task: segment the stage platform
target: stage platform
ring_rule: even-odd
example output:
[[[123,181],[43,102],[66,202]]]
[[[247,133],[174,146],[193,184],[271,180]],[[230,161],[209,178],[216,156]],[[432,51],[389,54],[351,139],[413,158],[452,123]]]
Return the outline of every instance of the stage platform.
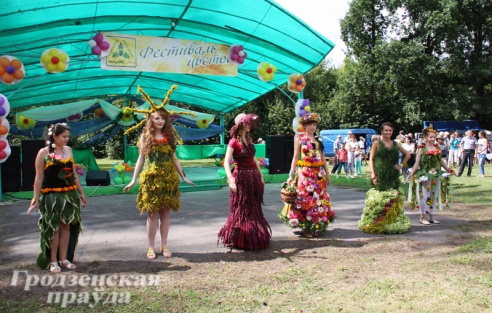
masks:
[[[222,167],[215,166],[211,167],[187,167],[183,168],[188,179],[194,182],[196,186],[191,186],[181,181],[180,188],[180,192],[188,192],[212,190],[217,190],[228,185],[226,178],[222,178],[216,173]],[[126,185],[114,185],[114,179],[119,173],[112,171],[108,171],[110,178],[110,185],[106,186],[87,186],[86,181],[86,173],[79,177],[85,193],[87,197],[99,195],[103,195],[124,194],[123,189]],[[2,194],[4,200],[15,199],[31,199],[33,195],[32,191],[21,191],[17,192],[8,192]],[[285,181],[287,178],[288,174],[265,174],[265,183],[277,183]],[[137,180],[137,184],[130,189],[129,193],[134,194],[138,193],[139,185]],[[127,175],[132,178],[133,172],[128,172]]]

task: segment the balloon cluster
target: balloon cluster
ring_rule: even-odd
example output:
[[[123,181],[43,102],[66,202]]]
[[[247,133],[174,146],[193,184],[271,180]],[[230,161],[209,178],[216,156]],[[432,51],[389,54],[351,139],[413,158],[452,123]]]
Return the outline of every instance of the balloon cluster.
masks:
[[[74,165],[76,169],[76,173],[79,175],[84,175],[85,173],[82,167],[78,164],[74,164]]]
[[[294,132],[302,132],[304,131],[303,127],[299,123],[299,118],[311,112],[310,102],[309,99],[300,99],[296,102],[295,109],[296,116],[293,120],[293,128]]]
[[[269,158],[263,158],[259,157],[258,159],[257,157],[257,161],[260,167],[265,167],[269,166]]]
[[[118,176],[115,177],[114,180],[115,185],[128,184],[131,180],[131,179],[127,174],[127,172],[129,172],[133,171],[133,165],[131,161],[127,162],[129,163],[121,162],[116,162],[111,170],[113,172],[118,172]]]
[[[241,45],[234,45],[229,48],[228,53],[229,58],[231,62],[232,63],[237,66],[243,64],[248,54],[244,51],[244,47]]]
[[[99,33],[98,32],[88,43],[90,47],[92,47],[91,52],[92,50],[92,53],[101,57],[104,57],[108,55],[110,51],[110,45],[106,38],[103,34]]]
[[[303,75],[298,73],[294,73],[289,76],[288,87],[289,91],[296,93],[302,92],[305,86],[306,86],[306,82],[304,79]]]
[[[83,116],[83,112],[79,112],[79,113],[74,114],[67,117],[66,120],[69,122],[76,122],[81,120]]]
[[[70,60],[68,55],[61,49],[52,48],[50,49],[46,49],[42,54],[40,60],[41,65],[47,72],[52,73],[60,73],[65,71],[68,67]]]
[[[262,62],[258,64],[257,70],[258,78],[263,81],[266,82],[272,80],[274,77],[274,75],[277,70],[276,66],[273,65],[268,62]]]
[[[107,115],[102,108],[99,108],[94,110],[94,118],[102,118],[107,117]]]
[[[4,95],[0,94],[0,163],[2,163],[10,156],[11,150],[8,142],[6,139],[10,129],[10,124],[6,118],[10,110],[10,106],[8,100]]]
[[[5,84],[11,85],[20,82],[24,77],[25,72],[23,63],[18,59],[11,56],[2,56],[0,59],[0,73],[1,81]]]
[[[34,128],[36,124],[36,122],[34,119],[25,117],[21,115],[17,115],[16,121],[16,125],[18,129],[26,129],[26,130]]]

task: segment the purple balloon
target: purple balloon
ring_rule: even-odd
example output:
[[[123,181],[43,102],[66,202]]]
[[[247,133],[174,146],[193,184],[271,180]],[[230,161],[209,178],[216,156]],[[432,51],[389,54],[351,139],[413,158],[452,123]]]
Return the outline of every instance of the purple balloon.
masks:
[[[304,99],[303,103],[305,106],[309,106],[310,101],[308,100],[310,99]]]
[[[0,116],[4,116],[6,114],[6,110],[2,107],[0,107]]]
[[[240,50],[238,46],[233,46],[232,50],[233,54],[237,54]]]
[[[98,46],[94,46],[96,47],[92,47],[92,53],[98,55],[102,54],[101,53],[101,48]]]
[[[302,83],[302,79],[298,79],[296,82],[297,85],[301,85]]]
[[[109,49],[110,46],[108,42],[104,41],[99,44],[98,45],[102,50],[106,50]]]
[[[243,64],[244,62],[244,57],[238,57],[237,61],[239,64]]]
[[[231,57],[232,60],[236,61],[238,59],[238,55],[236,54],[232,54]]]
[[[15,68],[11,65],[7,66],[6,69],[7,73],[12,74],[16,73],[15,72]]]
[[[94,41],[95,40],[97,44],[99,44],[103,41],[104,37],[101,33],[99,33],[94,37]]]
[[[4,104],[5,102],[5,98],[2,96],[0,96],[0,106]]]
[[[301,117],[305,115],[306,113],[306,111],[305,110],[301,110],[300,109],[299,114]]]

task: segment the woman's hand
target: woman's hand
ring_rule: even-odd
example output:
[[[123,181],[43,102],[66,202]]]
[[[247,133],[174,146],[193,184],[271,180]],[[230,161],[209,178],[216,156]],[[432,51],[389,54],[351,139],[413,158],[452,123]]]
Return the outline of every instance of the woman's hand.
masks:
[[[31,202],[31,204],[26,213],[26,215],[30,215],[30,213],[34,210],[38,211],[38,208],[39,204],[37,199],[33,199]]]
[[[126,192],[129,190],[130,190],[131,186],[132,188],[135,183],[135,182],[132,178],[132,180],[128,185],[124,187],[123,191]]]
[[[229,187],[231,190],[231,191],[235,193],[237,190],[236,181],[234,177],[229,177],[228,179]]]
[[[374,185],[377,185],[378,183],[378,181],[376,176],[373,172],[373,174],[371,174],[371,177]]]
[[[85,207],[87,203],[87,202],[86,198],[84,194],[83,193],[80,197],[80,198],[82,202],[82,207]]]
[[[190,185],[195,186],[195,184],[191,181],[185,177],[183,179],[184,182]]]
[[[397,170],[400,171],[403,167],[397,164],[393,167]]]

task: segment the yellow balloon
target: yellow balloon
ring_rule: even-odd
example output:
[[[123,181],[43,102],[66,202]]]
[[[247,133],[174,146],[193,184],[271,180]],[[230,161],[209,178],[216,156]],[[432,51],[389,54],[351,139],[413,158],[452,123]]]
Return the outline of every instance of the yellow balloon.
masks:
[[[304,110],[307,112],[310,111],[310,106],[306,106],[305,108],[304,106]]]
[[[41,61],[43,64],[47,64],[50,63],[52,56],[51,56],[48,54],[43,54],[41,57]]]
[[[46,69],[47,71],[52,73],[55,72],[56,72],[56,65],[52,63],[47,63],[46,65]]]
[[[61,53],[59,56],[59,58],[60,62],[64,62],[68,59],[68,55],[65,53]]]
[[[67,69],[67,65],[65,63],[61,63],[61,62],[57,64],[56,65],[56,71],[61,72],[65,71]]]
[[[49,55],[53,57],[54,56],[58,56],[58,52],[57,49],[50,49],[49,54]]]

